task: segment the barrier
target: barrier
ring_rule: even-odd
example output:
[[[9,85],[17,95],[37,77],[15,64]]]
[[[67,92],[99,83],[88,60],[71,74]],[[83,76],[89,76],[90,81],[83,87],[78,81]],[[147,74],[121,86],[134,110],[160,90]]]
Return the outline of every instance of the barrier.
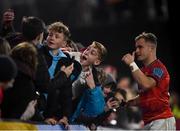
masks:
[[[30,123],[18,121],[0,121],[0,130],[32,130],[36,131],[43,130],[57,130],[61,131],[64,130],[63,126],[59,125],[50,125],[38,123],[34,124],[36,123]],[[73,131],[75,130],[88,131],[90,130],[86,127],[82,125],[69,125],[69,130],[73,130]],[[106,130],[124,130],[122,129],[115,129],[103,127],[98,127],[97,130],[105,131]],[[176,119],[176,129],[179,130],[180,130],[180,119]]]
[[[41,130],[60,130],[58,131],[64,130],[63,126],[59,125],[55,125],[39,124],[35,124],[29,123],[18,121],[0,121],[0,130],[32,130],[36,131]],[[85,131],[89,130],[89,129],[82,125],[70,125],[69,128],[69,130],[74,130],[72,131],[77,130]]]

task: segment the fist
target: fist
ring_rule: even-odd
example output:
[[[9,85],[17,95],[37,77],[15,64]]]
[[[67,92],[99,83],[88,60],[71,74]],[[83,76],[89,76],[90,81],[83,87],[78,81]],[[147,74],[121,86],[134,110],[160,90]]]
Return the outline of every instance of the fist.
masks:
[[[126,54],[122,57],[122,60],[125,64],[130,65],[133,61],[134,63],[135,56],[135,52],[133,52],[132,55],[130,53]]]

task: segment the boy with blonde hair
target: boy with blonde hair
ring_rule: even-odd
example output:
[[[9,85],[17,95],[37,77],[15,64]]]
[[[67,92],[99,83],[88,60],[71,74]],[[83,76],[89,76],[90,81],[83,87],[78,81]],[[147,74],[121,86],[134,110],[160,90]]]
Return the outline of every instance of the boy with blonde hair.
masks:
[[[80,62],[82,66],[83,71],[82,72],[79,79],[73,83],[73,100],[76,101],[80,96],[80,101],[78,101],[78,104],[76,109],[72,117],[72,122],[76,122],[85,124],[89,124],[91,123],[88,119],[88,122],[86,118],[92,118],[92,119],[103,113],[105,105],[104,97],[103,94],[101,86],[99,82],[98,77],[97,71],[95,67],[96,66],[100,65],[103,60],[105,59],[107,52],[106,48],[100,43],[95,41],[93,41],[91,45],[87,47],[87,49],[81,54],[80,58]]]

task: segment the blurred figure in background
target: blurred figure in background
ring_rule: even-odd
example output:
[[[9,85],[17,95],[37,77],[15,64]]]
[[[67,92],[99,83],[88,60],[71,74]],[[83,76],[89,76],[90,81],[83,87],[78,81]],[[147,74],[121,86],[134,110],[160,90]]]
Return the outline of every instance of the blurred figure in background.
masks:
[[[173,113],[175,118],[178,119],[180,119],[180,98],[179,94],[173,91],[174,92],[171,92],[170,102],[172,110]]]
[[[122,108],[119,110],[117,110],[117,124],[114,126],[116,127],[128,130],[137,130],[141,129],[139,130],[143,129],[144,125],[143,119],[142,118],[142,114],[141,110],[137,107],[125,107],[127,108]]]
[[[170,99],[170,103],[172,110],[173,114],[176,120],[176,129],[179,130],[180,128],[180,97],[178,93],[174,91],[173,92],[172,90]]]
[[[124,77],[120,78],[117,84],[117,89],[122,89],[126,91],[128,93],[126,94],[127,100],[129,100],[133,98],[137,95],[137,93],[134,88],[131,82],[131,78],[129,77]]]
[[[11,48],[8,42],[8,41],[1,37],[0,38],[0,55],[9,55]]]
[[[111,75],[107,74],[106,73],[105,79],[102,83],[102,87],[104,95],[106,102],[110,97],[114,96],[112,95],[116,88],[116,82]]]
[[[14,11],[11,9],[7,9],[3,14],[2,22],[0,30],[0,35],[4,37],[8,35],[10,33],[16,32],[15,31],[13,26],[13,22],[15,17]]]
[[[104,72],[107,74],[111,75],[115,82],[117,80],[118,74],[116,67],[115,67],[112,65],[104,65],[103,68]]]

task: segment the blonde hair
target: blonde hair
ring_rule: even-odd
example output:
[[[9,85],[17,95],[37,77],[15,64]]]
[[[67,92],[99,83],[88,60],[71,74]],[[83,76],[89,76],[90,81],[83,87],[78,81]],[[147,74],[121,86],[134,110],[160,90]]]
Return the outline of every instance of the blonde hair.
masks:
[[[142,38],[146,41],[148,41],[155,45],[156,47],[157,45],[157,37],[152,33],[148,33],[144,32],[140,34],[135,38],[135,42],[136,41]]]
[[[104,61],[107,55],[107,48],[106,50],[105,46],[102,46],[104,45],[99,42],[95,41],[93,41],[91,45],[92,46],[98,50],[98,56],[101,61]]]
[[[63,33],[65,37],[66,42],[68,40],[70,36],[70,32],[67,26],[65,25],[61,22],[55,22],[53,23],[52,24],[48,26],[48,31],[55,31],[61,33]]]

